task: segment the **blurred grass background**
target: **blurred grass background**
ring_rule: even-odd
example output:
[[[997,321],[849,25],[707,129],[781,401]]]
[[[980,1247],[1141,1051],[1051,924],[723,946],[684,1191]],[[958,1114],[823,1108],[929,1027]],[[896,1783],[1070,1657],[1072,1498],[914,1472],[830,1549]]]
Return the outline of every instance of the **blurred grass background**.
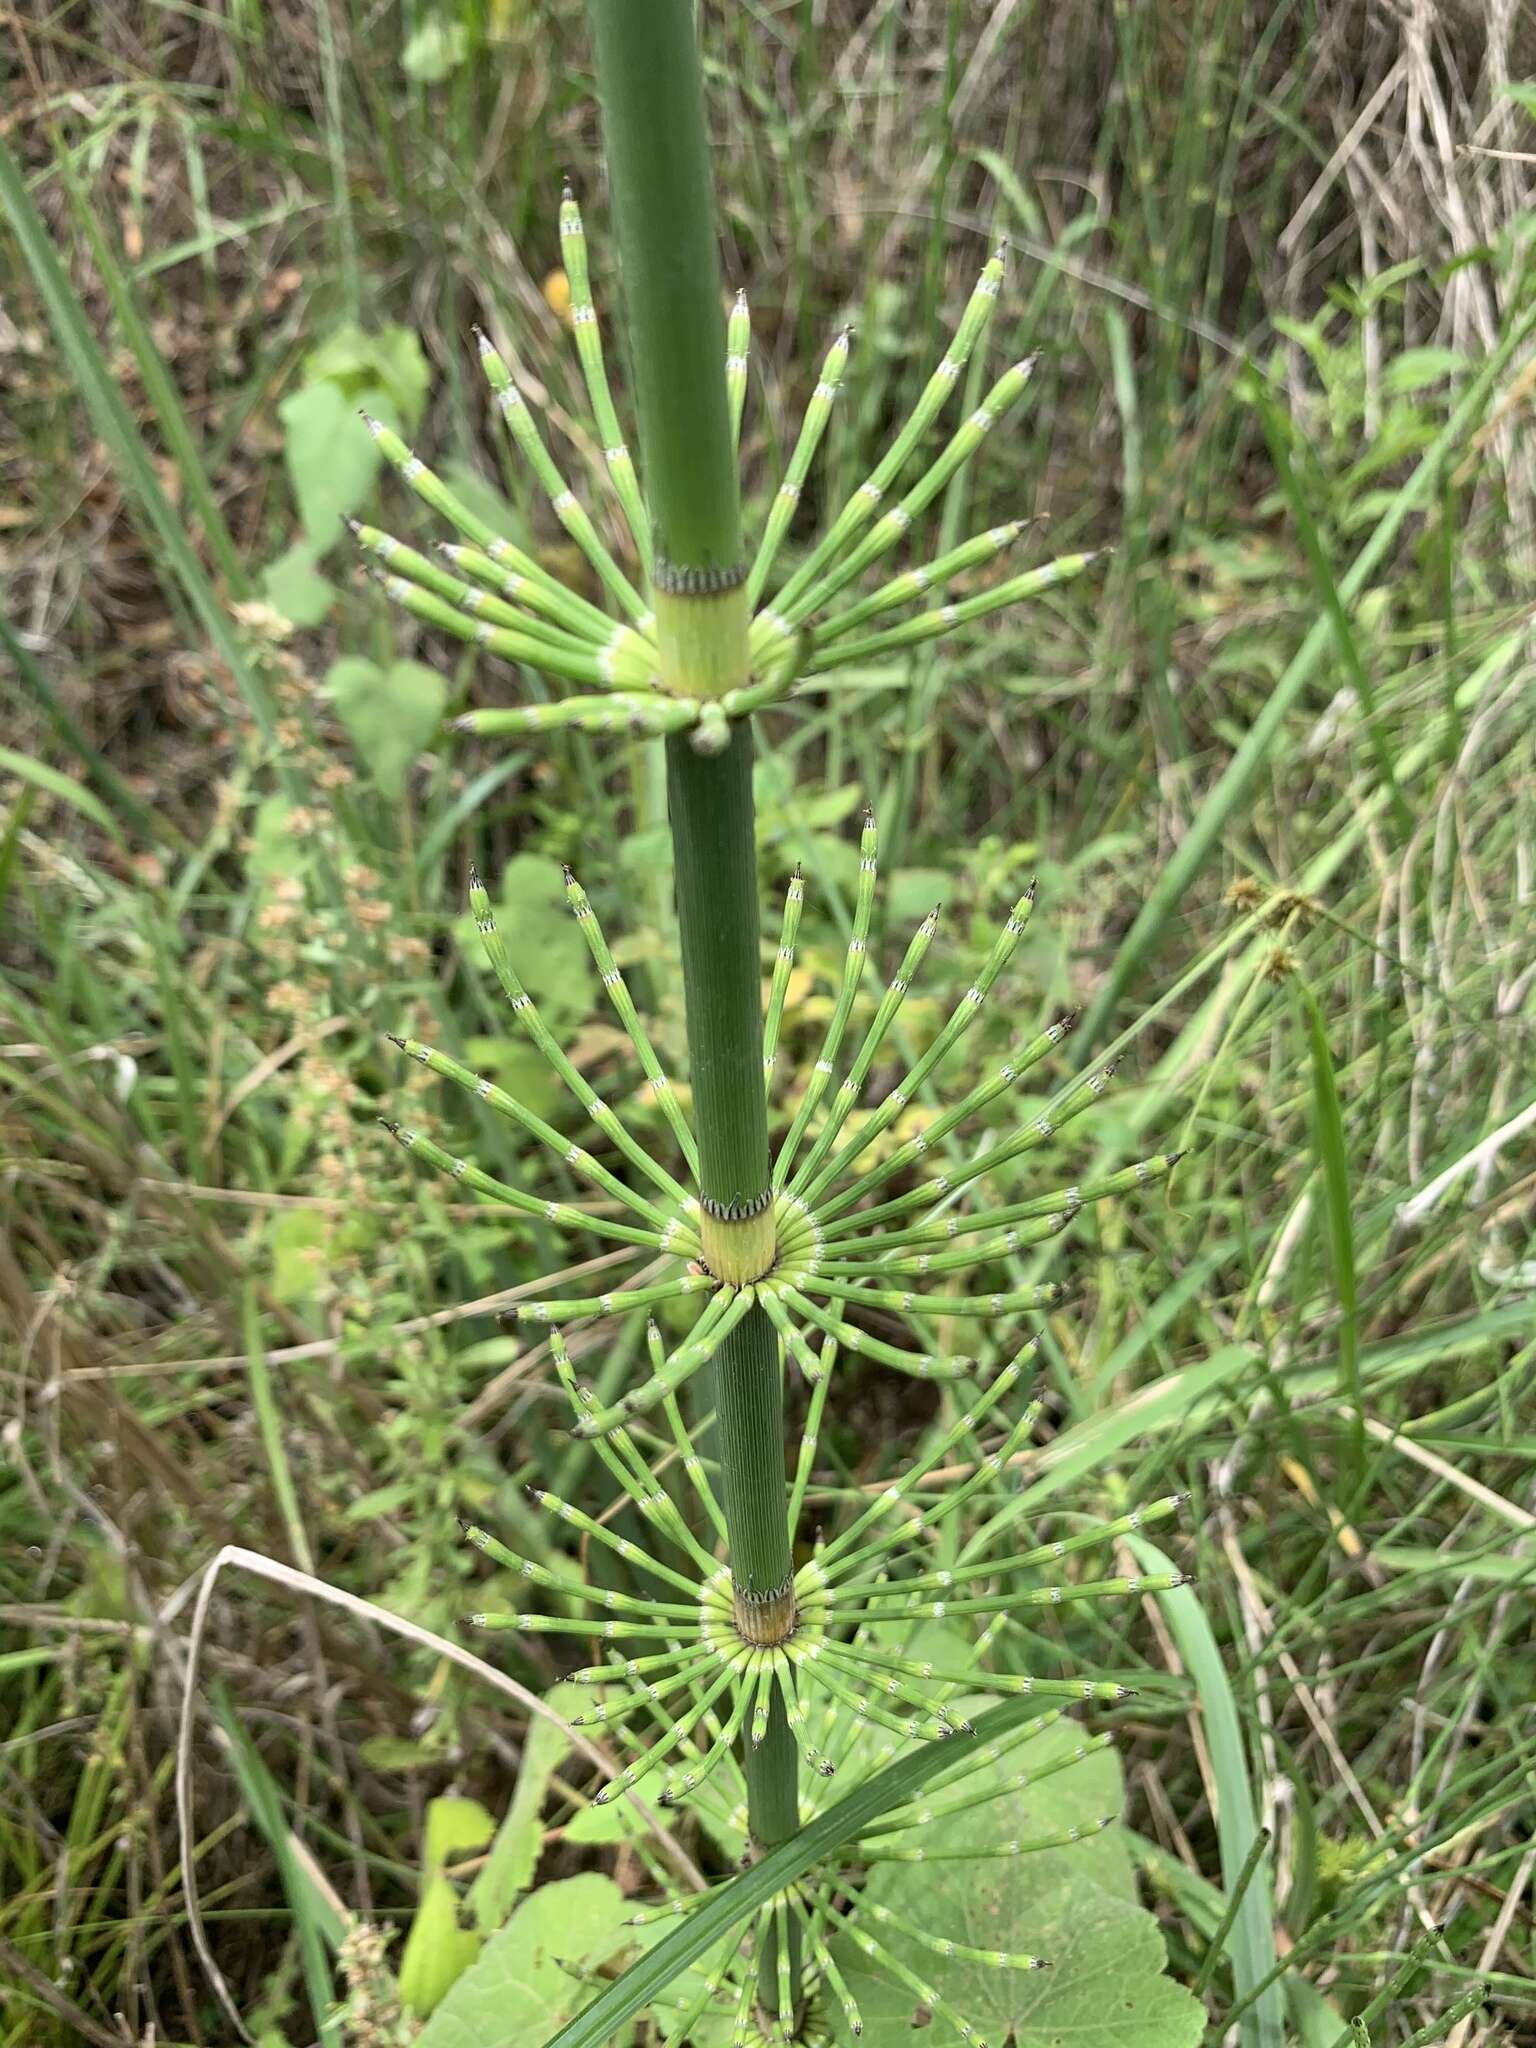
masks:
[[[1086,1220],[1069,1247],[1074,1296],[1045,1339],[1073,1505],[1104,1512],[1188,1483],[1192,1520],[1166,1547],[1199,1575],[1272,1853],[1289,2030],[1323,2047],[1389,1981],[1373,2039],[1406,2040],[1481,1981],[1486,2001],[1443,2035],[1457,2043],[1536,2040],[1531,1575],[1536,1570],[1533,649],[1536,28],[1513,4],[1123,5],[786,0],[704,10],[728,276],[754,306],[745,472],[760,511],[832,331],[856,322],[856,359],[798,535],[856,482],[917,390],[991,241],[1014,250],[989,362],[1040,352],[1032,402],[948,493],[945,542],[1020,513],[1049,521],[1046,548],[1115,544],[1105,575],[862,681],[858,697],[762,720],[759,798],[765,890],[802,858],[812,872],[795,1053],[824,1018],[864,800],[880,815],[892,935],[944,898],[927,1002],[958,990],[1023,877],[1043,884],[1023,967],[952,1078],[1069,1001],[1087,1003],[1099,1041],[1170,990],[1087,1143],[1095,1159],[1187,1142],[1171,1200]],[[172,1785],[176,1701],[195,1574],[236,1540],[442,1631],[471,1603],[457,1512],[530,1535],[518,1481],[588,1482],[537,1350],[485,1312],[555,1260],[540,1231],[413,1176],[375,1117],[408,1113],[517,1179],[519,1148],[380,1043],[410,1030],[536,1092],[464,941],[467,864],[491,876],[530,986],[608,1095],[629,1087],[558,878],[574,862],[676,1062],[682,1030],[657,756],[575,738],[504,750],[440,736],[441,713],[530,687],[389,614],[349,560],[339,514],[431,532],[378,472],[356,405],[393,417],[429,461],[567,569],[557,531],[492,434],[469,331],[486,325],[588,456],[554,220],[562,171],[584,196],[604,315],[617,309],[583,21],[575,0],[226,0],[223,6],[64,3],[12,14],[0,189],[4,729],[0,1570],[0,2044],[221,2038],[183,1916]],[[451,1784],[504,1807],[523,1725],[461,1673],[358,1623],[229,1576],[212,1605],[195,1790],[200,1889],[218,1962],[262,2039],[306,2043],[323,2031],[283,1828],[345,1905],[393,1926],[416,1900],[424,1804]],[[1121,1730],[1141,1858],[1179,1973],[1193,1976],[1213,1927],[1220,1773],[1209,1675],[1158,1612],[1099,1621],[1083,1610],[1036,1646],[1161,1681]],[[831,1477],[862,1484],[929,1426],[934,1392],[848,1365]],[[600,1385],[621,1383],[644,1336],[628,1328],[588,1358]],[[543,1869],[581,1868],[555,1807]],[[509,1668],[541,1690],[558,1670],[534,1648]],[[1212,1977],[1215,2026],[1239,1998],[1225,1961]],[[1052,1183],[1089,1164],[1063,1144]]]

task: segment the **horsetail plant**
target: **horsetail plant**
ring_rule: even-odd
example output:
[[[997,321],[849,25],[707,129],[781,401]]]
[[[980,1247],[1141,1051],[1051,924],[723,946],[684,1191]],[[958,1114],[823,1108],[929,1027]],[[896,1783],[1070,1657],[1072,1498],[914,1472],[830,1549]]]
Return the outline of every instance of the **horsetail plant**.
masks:
[[[997,1743],[958,1745],[954,1773],[765,1906],[675,1987],[657,2038],[680,2048],[708,2010],[734,2015],[734,2038],[826,2039],[833,2009],[857,2033],[860,2016],[837,1958],[842,1943],[877,1963],[966,2041],[975,2029],[885,1938],[1004,1969],[1035,1969],[1050,1958],[964,1946],[864,1895],[864,1878],[884,1861],[923,1858],[922,1824],[1030,1783],[1027,1746],[1074,1703],[1116,1703],[1127,1690],[1115,1680],[988,1669],[988,1653],[1036,1609],[1171,1589],[1183,1575],[1066,1577],[1056,1567],[1179,1511],[1179,1494],[1054,1541],[1020,1545],[993,1483],[1026,1448],[1039,1420],[1028,1323],[1064,1298],[1055,1281],[957,1293],[960,1277],[1057,1238],[1088,1205],[1165,1183],[1177,1159],[1161,1153],[1091,1181],[1019,1191],[1012,1170],[1090,1109],[1112,1080],[1107,1065],[1060,1075],[1073,1018],[1048,1022],[917,1130],[946,1062],[1005,978],[1035,909],[1033,884],[1006,915],[976,979],[914,1056],[902,1012],[940,919],[924,917],[859,1029],[879,871],[876,821],[863,819],[851,934],[819,1052],[798,1099],[779,1110],[773,1085],[807,885],[790,878],[765,1003],[758,915],[751,713],[839,685],[856,666],[984,618],[1085,572],[1092,554],[1065,555],[954,597],[1023,540],[1024,519],[991,529],[868,588],[866,583],[984,438],[1028,393],[1030,362],[1014,362],[930,461],[924,446],[996,314],[1005,257],[991,256],[920,399],[872,471],[778,585],[779,562],[850,358],[849,334],[833,339],[755,550],[744,545],[737,475],[751,336],[745,297],[725,313],[691,8],[687,0],[590,0],[615,222],[627,296],[644,487],[619,422],[602,351],[581,214],[568,187],[559,209],[577,352],[611,499],[613,547],[557,466],[504,354],[481,336],[480,361],[512,443],[591,569],[602,604],[569,588],[459,499],[384,425],[369,423],[399,477],[457,533],[432,559],[375,527],[353,528],[392,597],[423,622],[573,688],[552,701],[470,711],[459,725],[480,734],[623,729],[664,739],[690,1074],[686,1098],[663,1066],[586,894],[568,871],[566,895],[665,1133],[660,1152],[593,1088],[539,1015],[474,878],[470,905],[514,1021],[592,1125],[590,1144],[576,1143],[515,1096],[416,1039],[396,1040],[402,1052],[508,1121],[601,1199],[599,1208],[509,1184],[415,1130],[388,1126],[407,1150],[495,1204],[607,1242],[634,1270],[604,1292],[520,1301],[517,1318],[544,1330],[574,1425],[645,1530],[643,1541],[617,1531],[608,1512],[534,1488],[536,1505],[629,1568],[629,1590],[601,1588],[469,1529],[485,1556],[530,1591],[528,1607],[473,1616],[477,1627],[602,1642],[605,1658],[575,1673],[600,1695],[588,1715],[625,1758],[604,1799],[633,1787],[691,1806],[752,1851],[788,1839],[836,1772],[844,1790],[911,1744],[969,1732],[968,1700],[1033,1694],[1041,1713]],[[915,1464],[800,1550],[822,1429],[846,1355],[954,1387],[953,1413]],[[646,1371],[605,1403],[578,1378],[564,1331],[638,1313],[648,1316]],[[954,1665],[926,1654],[919,1629],[958,1619],[979,1632]],[[707,1372],[716,1420],[710,1459],[692,1433],[684,1393]],[[784,1392],[790,1370],[810,1387],[798,1449],[786,1478]],[[974,1854],[1015,1855],[1061,1843],[1063,1835],[982,1843]],[[997,1132],[995,1106],[1024,1091],[1047,1100]],[[951,1317],[982,1334],[962,1353],[939,1336]],[[1109,1740],[1097,1734],[1045,1767],[1056,1770]],[[687,1481],[675,1494],[657,1474],[670,1461]]]

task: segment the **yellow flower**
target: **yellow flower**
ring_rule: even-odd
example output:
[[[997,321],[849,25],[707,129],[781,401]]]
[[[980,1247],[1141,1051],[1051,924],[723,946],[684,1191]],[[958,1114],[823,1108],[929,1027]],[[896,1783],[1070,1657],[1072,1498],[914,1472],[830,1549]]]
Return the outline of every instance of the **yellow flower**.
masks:
[[[570,281],[564,268],[556,268],[548,273],[543,282],[542,294],[551,311],[567,331],[573,331],[575,326]]]

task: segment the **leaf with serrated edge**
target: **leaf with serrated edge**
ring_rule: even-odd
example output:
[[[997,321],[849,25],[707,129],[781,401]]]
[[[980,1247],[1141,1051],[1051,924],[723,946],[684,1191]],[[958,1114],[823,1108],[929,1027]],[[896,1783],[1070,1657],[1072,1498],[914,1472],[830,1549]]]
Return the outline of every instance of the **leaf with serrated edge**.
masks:
[[[544,1838],[543,1809],[552,1775],[568,1753],[571,1744],[563,1729],[541,1714],[530,1720],[514,1792],[483,1868],[467,1895],[477,1924],[483,1933],[491,1933],[505,1922],[517,1896],[531,1884]],[[585,1688],[557,1684],[546,1702],[555,1713],[569,1717],[590,1704],[592,1694]]]
[[[940,1992],[994,2048],[1011,2039],[1016,2048],[1196,2048],[1205,2022],[1199,2002],[1164,1974],[1166,1955],[1157,1921],[1136,1903],[1134,1880],[1124,1844],[1113,1830],[1071,1848],[1017,1857],[885,1865],[872,1877],[867,1894],[935,1935],[974,1946],[1038,1953],[1051,1967],[1035,1973],[998,1969],[941,1957],[885,1928],[873,1928],[882,1944]],[[923,1827],[919,1839],[927,1849],[967,1847],[1092,1823],[1121,1803],[1120,1767],[1106,1749],[1039,1785]],[[912,2048],[916,2000],[911,1990],[875,1973],[852,1945],[843,1941],[836,1950],[865,2021],[860,2048]],[[1077,1743],[1080,1732],[1062,1722],[1017,1753],[1017,1762],[1036,1768]],[[953,2033],[937,2016],[921,2039],[943,2048]]]
[[[630,1907],[617,1886],[606,1876],[589,1873],[545,1885],[521,1904],[504,1927],[486,1943],[477,1962],[459,1978],[422,2031],[416,2048],[482,2048],[487,2041],[516,2038],[523,2048],[537,2048],[593,1994],[587,1974],[633,1940],[624,1922]]]

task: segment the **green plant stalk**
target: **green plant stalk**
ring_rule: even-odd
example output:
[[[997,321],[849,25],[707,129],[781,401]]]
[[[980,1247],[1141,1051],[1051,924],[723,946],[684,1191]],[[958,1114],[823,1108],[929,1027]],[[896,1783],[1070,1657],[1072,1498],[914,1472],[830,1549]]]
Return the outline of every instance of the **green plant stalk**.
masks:
[[[645,482],[655,544],[655,602],[663,687],[680,694],[715,698],[748,680],[746,573],[726,372],[725,320],[702,85],[690,0],[589,0],[614,219],[623,272]],[[667,778],[706,1257],[721,1279],[746,1285],[773,1263],[774,1233],[762,1057],[762,997],[750,726],[742,722],[719,753],[700,754],[683,735],[667,740]],[[728,1540],[739,1626],[755,1640],[772,1640],[792,1623],[792,1563],[787,1525],[782,1384],[776,1335],[761,1308],[753,1307],[715,1357],[718,1441]],[[751,1833],[766,1850],[799,1828],[797,1749],[776,1692],[766,1740],[743,1748]],[[776,1957],[763,1957],[764,2002],[777,2008]]]
[[[626,2021],[639,2013],[748,1915],[849,1842],[858,1840],[881,1816],[915,1799],[930,1779],[953,1767],[966,1747],[979,1753],[985,1744],[1000,1740],[1039,1712],[1039,1701],[1026,1696],[1004,1702],[975,1716],[971,1734],[923,1744],[862,1783],[844,1799],[814,1816],[796,1836],[715,1890],[705,1903],[688,1912],[679,1926],[649,1948],[547,2044],[547,2048],[606,2048]],[[510,2048],[518,2036],[514,2025],[484,2041],[483,2048]]]
[[[645,479],[659,565],[728,573],[738,568],[741,552],[739,497],[724,369],[726,339],[714,198],[692,8],[683,0],[590,0],[597,89],[609,168],[610,206],[621,256]]]

